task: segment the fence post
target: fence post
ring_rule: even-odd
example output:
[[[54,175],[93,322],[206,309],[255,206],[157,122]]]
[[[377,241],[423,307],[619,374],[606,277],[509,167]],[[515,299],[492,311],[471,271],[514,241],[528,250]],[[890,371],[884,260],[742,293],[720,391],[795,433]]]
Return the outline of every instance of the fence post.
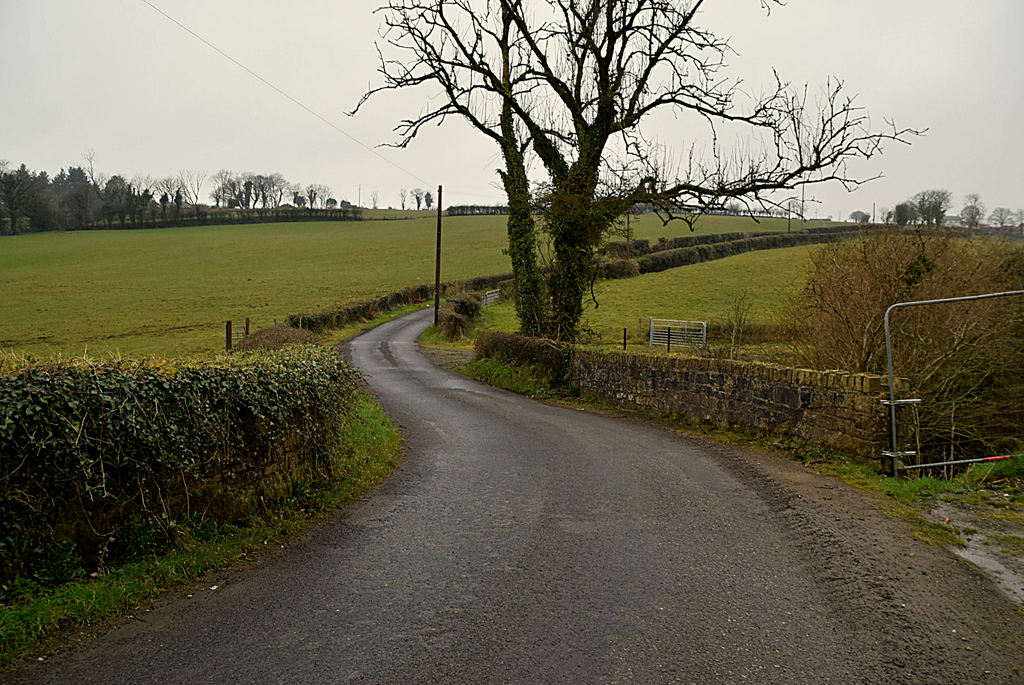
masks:
[[[232,348],[232,323],[229,319],[226,323],[225,346],[226,352],[231,352]]]
[[[672,332],[671,334],[672,329],[670,324],[668,327],[667,325],[667,352],[671,352],[671,342],[672,342],[671,338]]]
[[[250,321],[249,317],[245,317],[245,336],[248,337],[250,333]]]
[[[628,328],[624,327],[623,332],[623,351],[626,351],[627,347],[627,329]]]

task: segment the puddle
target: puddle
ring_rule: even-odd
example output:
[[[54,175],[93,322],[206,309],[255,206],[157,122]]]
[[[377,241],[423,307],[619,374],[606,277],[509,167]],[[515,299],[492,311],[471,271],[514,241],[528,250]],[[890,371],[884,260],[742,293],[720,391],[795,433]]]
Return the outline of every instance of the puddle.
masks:
[[[975,565],[994,581],[998,588],[1012,600],[1024,605],[1024,549],[1001,542],[994,535],[1005,535],[1024,536],[1024,525],[980,516],[973,507],[967,508],[944,502],[938,504],[931,512],[932,519],[956,527],[966,546],[950,548],[954,553]]]

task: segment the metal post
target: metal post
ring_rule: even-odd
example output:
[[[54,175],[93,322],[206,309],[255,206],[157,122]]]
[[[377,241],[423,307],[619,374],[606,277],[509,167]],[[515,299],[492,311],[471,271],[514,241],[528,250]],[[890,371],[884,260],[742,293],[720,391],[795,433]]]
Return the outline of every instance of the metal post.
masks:
[[[231,352],[232,348],[232,323],[229,319],[226,323],[225,346],[226,352]]]
[[[671,334],[672,329],[670,324],[667,327],[667,352],[671,352],[672,332]]]
[[[624,327],[623,332],[623,351],[626,351],[627,347],[627,328]]]
[[[890,329],[890,315],[892,311],[898,308],[980,300],[1002,297],[1024,295],[1024,290],[1018,290],[978,295],[896,303],[887,308],[884,317],[884,328],[886,344],[889,390],[889,405],[891,436],[891,474],[895,477],[897,470],[897,459],[899,455],[897,444],[897,434],[896,411],[897,404],[906,404],[915,403],[919,400],[903,400],[899,402],[895,399],[893,361],[892,363],[892,349]]]
[[[441,250],[442,212],[442,186],[439,184],[437,196],[437,226],[436,249],[435,286],[434,311],[434,326],[438,325],[440,293]]]

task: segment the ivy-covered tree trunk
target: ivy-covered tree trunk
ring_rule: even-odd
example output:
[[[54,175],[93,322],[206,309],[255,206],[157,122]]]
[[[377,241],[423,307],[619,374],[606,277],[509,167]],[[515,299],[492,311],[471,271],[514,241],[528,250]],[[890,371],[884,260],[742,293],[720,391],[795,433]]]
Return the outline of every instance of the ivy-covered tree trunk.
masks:
[[[508,200],[508,217],[507,222],[508,248],[515,287],[515,303],[522,334],[540,337],[545,331],[547,307],[544,299],[543,280],[537,261],[537,236],[523,151],[515,125],[515,118],[508,98],[502,104],[500,119],[500,142],[506,167],[500,174]],[[502,38],[499,44],[502,51],[502,87],[511,93],[511,60],[509,38],[512,22],[508,7],[502,6]]]
[[[576,342],[583,313],[583,300],[592,278],[593,261],[596,250],[611,221],[596,197],[601,153],[607,136],[602,133],[581,146],[582,153],[576,162],[567,167],[564,157],[554,158],[549,152],[543,156],[552,175],[553,187],[549,200],[547,220],[548,228],[552,235],[554,262],[549,284],[552,303],[552,309],[548,333],[550,337],[565,342]]]
[[[507,222],[508,250],[511,262],[515,287],[515,304],[523,335],[542,336],[546,325],[546,306],[543,290],[543,281],[537,261],[537,238],[525,169],[520,165],[519,169],[501,172],[508,199],[508,218]]]

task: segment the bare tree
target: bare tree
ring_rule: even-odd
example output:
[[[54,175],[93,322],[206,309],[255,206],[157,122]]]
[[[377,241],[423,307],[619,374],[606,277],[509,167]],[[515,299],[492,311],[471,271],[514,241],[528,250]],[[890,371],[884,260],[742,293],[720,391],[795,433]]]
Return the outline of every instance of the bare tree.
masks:
[[[414,188],[410,191],[415,201],[417,210],[421,210],[425,192],[422,188]]]
[[[106,174],[98,171],[95,167],[95,151],[92,148],[81,155],[85,163],[85,170],[90,182],[98,194],[106,185],[108,178]]]
[[[187,204],[194,206],[198,204],[207,178],[207,172],[203,170],[194,170],[182,169],[178,175],[178,182],[184,199]]]
[[[305,189],[305,194],[308,206],[310,209],[314,209],[319,198],[321,198],[320,190],[320,186],[316,184],[308,184]]]
[[[1006,207],[996,207],[993,211],[989,218],[992,223],[1001,227],[1009,226],[1012,225],[1015,218],[1014,212]]]
[[[229,197],[228,188],[228,184],[232,177],[232,172],[226,169],[222,169],[211,176],[212,188],[210,193],[210,197],[218,208],[223,204],[226,204]]]
[[[327,200],[333,193],[332,189],[328,186],[324,184],[317,184],[320,206],[321,208],[325,208]]]
[[[179,192],[181,187],[178,177],[172,176],[158,178],[153,181],[153,187],[158,193],[165,194],[169,199],[173,199],[175,195]]]
[[[369,193],[369,198],[373,209],[378,209],[379,194],[378,191],[374,190]]]
[[[965,196],[965,204],[960,213],[960,217],[963,225],[969,228],[977,228],[984,216],[984,205],[981,203],[979,194],[972,193]]]
[[[852,188],[862,182],[847,172],[848,160],[874,157],[885,141],[903,141],[914,132],[890,125],[888,132],[871,132],[867,113],[845,95],[841,81],[826,83],[818,106],[809,105],[808,89],[797,89],[778,78],[762,98],[745,96],[738,81],[721,74],[731,49],[727,41],[699,24],[699,10],[711,0],[672,4],[661,0],[489,0],[391,0],[384,8],[388,49],[400,57],[381,59],[385,85],[376,91],[434,84],[445,96],[396,128],[404,146],[427,125],[458,114],[501,145],[506,163],[503,180],[519,175],[523,146],[528,144],[549,175],[541,202],[554,257],[549,282],[551,314],[547,333],[562,340],[575,340],[596,247],[617,216],[636,201],[651,201],[666,219],[694,217],[735,197],[749,207],[778,207],[775,192],[834,180]],[[654,155],[640,125],[662,110],[708,126],[713,149],[709,161],[691,154],[686,165],[672,165]],[[745,128],[757,142],[729,155],[719,144],[719,128]],[[766,9],[779,0],[761,0]],[[521,196],[517,186],[508,201]]]
[[[280,207],[283,203],[289,191],[290,185],[286,178],[277,172],[268,175],[268,196],[271,206],[275,208]]]
[[[401,209],[404,210],[406,207],[406,201],[408,193],[407,189],[403,188],[399,190],[400,204]]]

